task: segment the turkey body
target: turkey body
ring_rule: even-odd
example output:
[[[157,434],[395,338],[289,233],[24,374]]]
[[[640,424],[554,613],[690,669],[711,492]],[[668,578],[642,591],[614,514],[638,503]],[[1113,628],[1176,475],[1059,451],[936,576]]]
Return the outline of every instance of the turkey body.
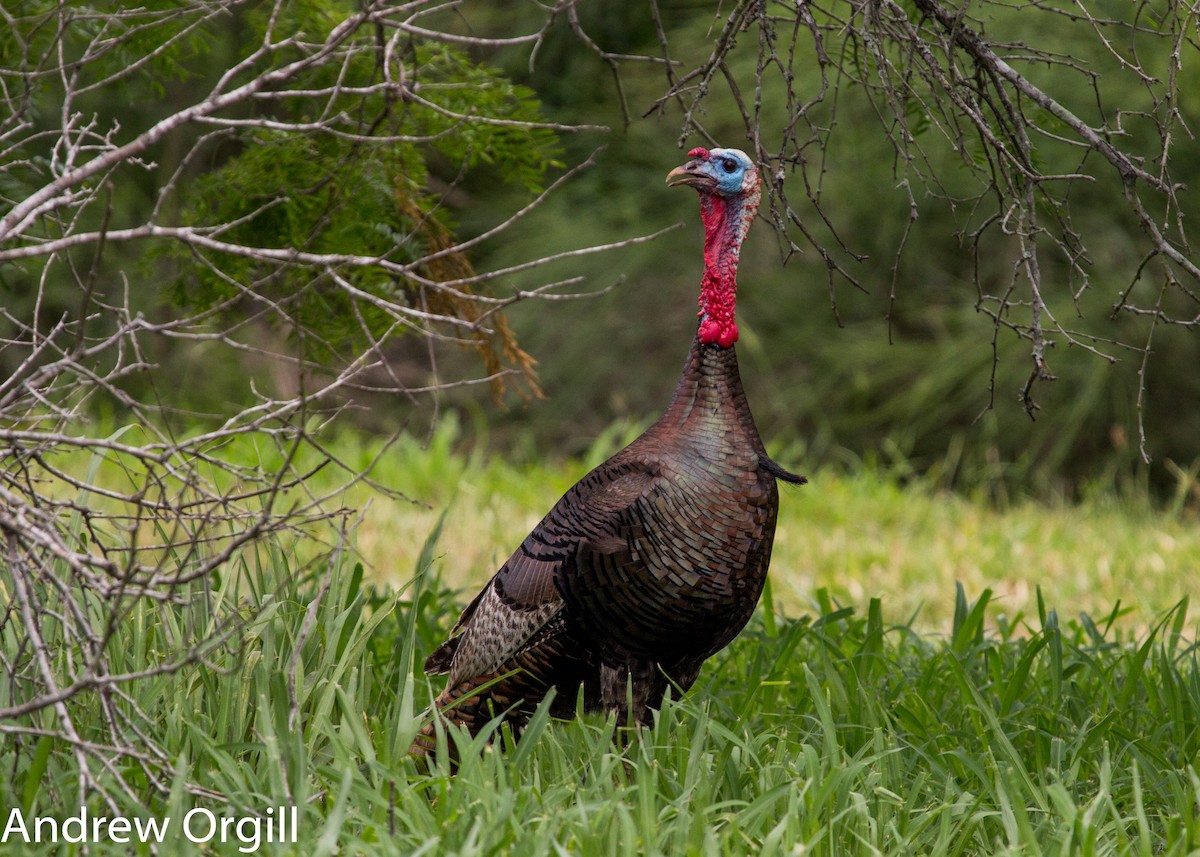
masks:
[[[800,482],[768,458],[743,392],[734,349],[701,343],[694,339],[677,390],[664,415],[634,442],[580,479],[555,505],[461,615],[452,637],[425,662],[428,673],[449,672],[447,687],[434,704],[448,719],[476,731],[495,715],[506,712],[517,727],[553,686],[558,691],[552,713],[564,717],[574,711],[581,685],[585,709],[604,708],[625,724],[630,717],[647,724],[670,682],[686,691],[696,680],[702,663],[734,639],[752,615],[766,579],[778,512],[777,478]],[[432,750],[434,730],[428,723],[413,744],[415,753]]]
[[[424,663],[427,673],[449,673],[446,687],[433,704],[442,717],[476,732],[495,715],[505,714],[517,729],[553,687],[557,691],[550,713],[565,717],[574,712],[582,689],[583,707],[615,713],[619,724],[648,723],[671,683],[686,691],[696,680],[703,662],[733,640],[752,615],[766,580],[778,510],[777,480],[804,482],[768,458],[742,388],[734,347],[704,340],[702,321],[669,406],[655,425],[568,490],[463,612],[450,637]],[[432,721],[418,733],[411,752],[426,755],[437,745]]]

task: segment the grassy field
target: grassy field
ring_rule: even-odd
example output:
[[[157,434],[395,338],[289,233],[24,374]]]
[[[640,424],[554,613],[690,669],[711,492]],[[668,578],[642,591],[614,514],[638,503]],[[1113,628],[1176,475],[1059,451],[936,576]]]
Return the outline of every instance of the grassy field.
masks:
[[[777,603],[789,616],[816,610],[814,592],[823,588],[841,603],[863,606],[874,596],[882,600],[886,620],[942,632],[953,615],[955,582],[976,594],[989,587],[994,593],[989,619],[1005,616],[1013,622],[1036,611],[1036,590],[1067,615],[1106,613],[1118,604],[1131,613],[1124,626],[1146,629],[1188,593],[1200,591],[1200,497],[1196,483],[1182,476],[1175,500],[1156,510],[1142,497],[1096,490],[1082,505],[1014,499],[1000,507],[931,488],[919,480],[900,488],[892,473],[863,470],[808,472],[808,486],[784,486],[771,571]],[[365,509],[356,540],[372,580],[394,587],[409,579],[425,539],[444,513],[437,570],[448,586],[474,591],[481,586],[568,487],[593,465],[603,460],[636,431],[632,429],[603,438],[584,461],[548,467],[514,468],[501,459],[453,455],[454,430],[440,432],[426,448],[414,440],[400,440],[381,460],[375,476],[383,483],[402,487],[427,505],[368,502],[366,491],[347,498],[347,505]],[[377,449],[362,446],[353,460],[368,462]],[[805,473],[802,460],[786,463]]]
[[[375,476],[428,505],[376,500],[366,506],[355,537],[363,559],[341,552],[297,573],[299,558],[267,549],[246,557],[219,580],[215,598],[249,619],[240,646],[212,651],[204,663],[128,685],[127,710],[149,715],[139,727],[173,754],[171,793],[93,802],[88,814],[172,820],[156,853],[646,855],[715,854],[1190,854],[1200,847],[1200,676],[1186,598],[1200,574],[1200,526],[1185,502],[1157,512],[1140,499],[1095,499],[1079,506],[1013,502],[1000,510],[915,485],[902,490],[880,473],[809,473],[812,484],[786,494],[773,573],[772,602],[729,648],[711,660],[687,698],[667,702],[656,725],[617,750],[611,723],[593,715],[562,723],[538,716],[518,745],[503,751],[454,735],[464,762],[455,777],[444,760],[421,770],[404,754],[433,688],[412,669],[452,623],[467,587],[479,584],[586,464],[523,470],[451,452],[451,438],[439,435],[428,449],[404,441],[391,448]],[[0,745],[0,818],[79,815],[74,757],[62,739],[24,734]],[[113,647],[131,672],[185,624],[212,620],[187,606],[149,605],[124,618]],[[281,805],[298,805],[298,845],[264,842],[266,827],[245,823],[201,845],[184,836],[183,817],[199,807],[219,818],[251,819]],[[0,853],[80,853],[76,844],[21,843],[11,834]],[[85,693],[72,701],[77,724],[102,716]],[[348,441],[340,445],[345,461],[365,460],[374,450]],[[152,853],[108,840],[88,853]]]

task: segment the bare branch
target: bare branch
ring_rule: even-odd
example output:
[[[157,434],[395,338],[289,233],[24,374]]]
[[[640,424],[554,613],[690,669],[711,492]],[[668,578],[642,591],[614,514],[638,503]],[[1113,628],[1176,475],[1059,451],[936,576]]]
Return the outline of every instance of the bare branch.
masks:
[[[130,796],[129,765],[165,795],[176,777],[175,755],[154,743],[153,716],[138,690],[182,670],[231,668],[245,628],[264,604],[238,598],[237,574],[269,545],[285,556],[340,555],[355,521],[343,492],[361,483],[408,503],[401,486],[380,485],[366,465],[337,458],[326,436],[349,417],[375,407],[395,409],[396,425],[408,425],[417,404],[469,384],[537,390],[530,357],[517,344],[501,313],[518,300],[568,300],[580,277],[520,290],[505,278],[563,259],[632,246],[660,233],[522,259],[496,270],[477,270],[473,256],[503,237],[595,160],[552,174],[556,135],[605,129],[545,121],[531,100],[458,48],[537,47],[569,3],[546,9],[541,29],[525,37],[480,40],[432,24],[448,4],[424,0],[395,4],[369,0],[316,33],[297,25],[297,3],[197,0],[169,10],[121,9],[102,14],[65,2],[32,19],[3,10],[16,60],[0,74],[0,263],[17,299],[0,308],[0,586],[11,598],[0,606],[0,730],[22,754],[29,739],[55,735],[78,780],[79,802]],[[470,237],[451,233],[432,162],[461,176],[486,164],[520,167],[529,198]],[[171,630],[136,667],[122,666],[132,626],[167,616]],[[200,405],[182,378],[211,372],[229,376],[218,405]],[[481,356],[477,370],[448,373],[438,364],[438,348],[471,348]],[[210,70],[190,54],[193,39],[229,45],[229,66]],[[155,92],[155,110],[106,113],[98,105],[122,104],[127,92]],[[406,340],[418,340],[428,360],[413,359]]]
[[[812,249],[827,266],[831,305],[837,314],[836,285],[859,285],[847,263],[862,258],[822,202],[821,187],[844,105],[873,114],[895,154],[896,184],[909,206],[891,269],[890,307],[903,287],[902,256],[928,205],[950,208],[975,254],[1013,261],[1011,284],[997,296],[977,282],[978,306],[999,329],[1011,329],[1028,342],[1032,369],[1018,396],[1032,417],[1036,384],[1053,379],[1048,356],[1056,340],[1084,348],[1107,362],[1117,358],[1092,343],[1108,340],[1145,357],[1146,345],[1126,342],[1123,335],[1078,334],[1059,320],[1083,312],[1082,294],[1095,286],[1093,254],[1072,222],[1076,196],[1103,202],[1141,228],[1143,264],[1160,265],[1171,301],[1157,294],[1152,307],[1135,305],[1132,287],[1116,297],[1123,314],[1200,330],[1200,268],[1191,249],[1179,170],[1170,156],[1179,139],[1193,140],[1179,90],[1184,46],[1194,45],[1199,8],[1191,1],[1154,10],[1153,24],[1140,3],[1098,12],[1088,4],[1016,4],[1001,0],[917,0],[908,6],[892,0],[820,0],[796,3],[737,3],[722,17],[710,52],[688,68],[666,67],[666,88],[647,113],[679,104],[680,144],[692,133],[709,138],[697,119],[712,100],[726,97],[736,107],[764,176],[769,214],[785,257]],[[1017,11],[1023,15],[1021,32],[1035,34],[1040,19],[1088,35],[1096,49],[1085,55],[1052,52],[1036,43],[1005,40]],[[757,30],[754,81],[734,70],[748,65],[740,34]],[[958,158],[968,180],[945,181],[946,152]],[[672,55],[657,5],[651,8],[664,58]],[[1173,316],[1168,306],[1186,307]]]

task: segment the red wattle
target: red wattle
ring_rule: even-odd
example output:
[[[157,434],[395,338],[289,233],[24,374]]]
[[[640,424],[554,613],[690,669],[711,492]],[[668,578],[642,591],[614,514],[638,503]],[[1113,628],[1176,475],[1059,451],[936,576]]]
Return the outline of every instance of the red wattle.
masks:
[[[730,199],[713,193],[700,193],[700,211],[705,233],[704,252],[704,274],[702,278],[699,300],[701,321],[698,330],[701,343],[715,343],[724,348],[730,348],[738,339],[738,330],[735,320],[737,288],[736,276],[740,246],[757,208],[758,197],[756,192],[748,201],[737,198]],[[709,157],[708,150],[698,148],[689,153],[692,157]]]
[[[699,324],[698,335],[701,342],[706,344],[711,343],[716,343],[722,347],[727,348],[733,345],[738,340],[738,329],[736,323],[732,319],[722,320],[706,318]]]

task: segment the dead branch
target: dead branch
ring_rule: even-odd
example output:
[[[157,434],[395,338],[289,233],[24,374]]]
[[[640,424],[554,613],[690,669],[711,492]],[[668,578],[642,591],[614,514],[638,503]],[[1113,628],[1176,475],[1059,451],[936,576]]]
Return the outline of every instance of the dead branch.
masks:
[[[1018,398],[1032,417],[1036,385],[1054,378],[1048,355],[1056,340],[1082,346],[1107,362],[1117,358],[1085,341],[1107,339],[1146,358],[1157,323],[1200,328],[1200,272],[1186,228],[1183,181],[1171,156],[1181,140],[1194,140],[1179,92],[1184,50],[1195,45],[1200,6],[1190,1],[1155,9],[1152,24],[1146,3],[1132,3],[1103,17],[1085,4],[1013,4],[1003,0],[918,0],[907,6],[891,0],[817,0],[813,2],[743,2],[713,19],[716,38],[709,55],[682,69],[666,66],[667,86],[650,110],[662,112],[670,101],[680,105],[681,141],[692,133],[710,137],[697,119],[713,99],[730,98],[739,108],[747,137],[762,165],[769,212],[786,256],[814,250],[828,269],[831,304],[836,315],[836,285],[858,286],[847,264],[859,257],[821,201],[820,188],[828,153],[837,149],[837,117],[845,102],[866,103],[895,152],[897,185],[907,197],[910,215],[891,270],[891,303],[902,284],[903,251],[926,205],[936,201],[965,212],[963,234],[976,258],[986,244],[988,254],[1013,260],[1013,282],[997,296],[977,282],[978,306],[995,324],[1028,340],[1032,368]],[[1118,313],[1145,319],[1149,327],[1140,341],[1075,333],[1058,320],[1081,313],[1080,296],[1096,286],[1087,239],[1072,226],[1073,188],[1082,184],[1108,196],[1115,212],[1123,211],[1143,234],[1141,267],[1159,265],[1168,293],[1146,292],[1151,305],[1137,303],[1133,288],[1122,289],[1111,301]],[[1021,43],[998,35],[1020,10],[1023,33],[1037,34],[1037,18],[1091,35],[1095,52],[1067,56],[1039,46],[1036,35]],[[953,151],[975,183],[974,192],[949,191],[934,161],[934,151]],[[736,57],[756,51],[754,81],[733,75]],[[679,58],[668,44],[657,5],[651,9],[664,58]],[[1137,400],[1142,457],[1150,460],[1140,413],[1146,389],[1143,370]],[[1135,120],[1154,131],[1143,141],[1123,127]],[[760,104],[786,104],[786,113],[763,114]],[[817,68],[818,89],[811,90],[813,75],[797,73],[797,67]],[[755,29],[755,45],[739,44],[738,35]],[[1065,285],[1046,272],[1064,269]]]
[[[0,264],[24,298],[0,308],[0,590],[12,596],[0,612],[0,666],[5,676],[0,729],[19,753],[42,736],[59,736],[78,773],[78,801],[134,795],[125,772],[132,763],[164,794],[175,776],[173,755],[154,743],[153,717],[134,689],[168,674],[231,664],[254,611],[216,585],[267,544],[312,555],[343,550],[355,515],[341,501],[346,487],[367,483],[400,500],[403,486],[378,486],[370,468],[339,460],[322,435],[356,409],[378,402],[419,402],[461,385],[532,382],[531,359],[518,347],[499,313],[516,301],[564,299],[559,290],[577,279],[517,290],[506,278],[563,258],[613,250],[655,237],[571,249],[487,271],[476,270],[469,256],[514,227],[594,160],[573,166],[477,236],[458,239],[438,219],[443,202],[394,156],[400,146],[414,158],[467,132],[552,135],[604,129],[549,122],[516,108],[480,109],[470,97],[480,84],[455,82],[437,64],[457,48],[523,47],[532,53],[561,14],[575,20],[570,1],[547,8],[543,25],[530,35],[486,40],[456,32],[442,2],[364,2],[325,32],[304,33],[288,22],[293,4],[200,0],[169,11],[130,8],[99,14],[67,2],[27,18],[7,7],[3,15],[21,52],[0,79]],[[192,189],[211,169],[279,140],[342,146],[339,164],[361,160],[391,171],[384,191],[398,224],[370,251],[325,243],[321,232],[340,212],[329,206],[297,237],[259,227],[300,198],[339,188],[332,175],[254,197],[234,215],[204,219]],[[189,68],[153,122],[102,113],[95,104],[120,102],[115,86],[135,86],[180,59],[190,38],[210,37],[250,11],[263,16],[262,28],[225,69]],[[203,355],[207,365],[241,366],[239,398],[227,408],[200,408],[164,366],[179,364],[181,353]],[[136,669],[118,666],[132,616],[171,615],[177,636]],[[441,343],[474,348],[485,357],[477,377],[445,377],[432,350]],[[398,365],[396,341],[414,336],[429,343],[428,366]],[[86,735],[76,724],[91,700],[101,715]],[[144,201],[131,202],[130,186],[153,184]],[[465,146],[458,172],[465,175],[477,153]],[[352,330],[320,326],[341,313]],[[172,299],[161,283],[173,277],[183,298]],[[338,308],[313,322],[313,305]],[[252,437],[263,457],[242,456]],[[338,473],[319,490],[313,474]],[[214,294],[195,300],[198,282]]]

